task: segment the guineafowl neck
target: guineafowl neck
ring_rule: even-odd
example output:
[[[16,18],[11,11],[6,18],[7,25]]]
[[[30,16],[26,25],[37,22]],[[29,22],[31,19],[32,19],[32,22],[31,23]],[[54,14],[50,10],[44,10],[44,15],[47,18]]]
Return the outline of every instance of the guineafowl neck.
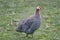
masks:
[[[40,16],[39,11],[36,11],[35,15],[38,16]]]

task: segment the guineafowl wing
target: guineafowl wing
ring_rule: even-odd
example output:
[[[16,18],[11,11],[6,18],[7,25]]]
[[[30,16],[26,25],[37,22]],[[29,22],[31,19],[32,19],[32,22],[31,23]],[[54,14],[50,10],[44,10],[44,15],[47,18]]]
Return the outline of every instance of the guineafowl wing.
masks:
[[[33,22],[30,27],[26,32],[27,34],[31,34],[37,29],[40,27],[40,21],[38,22]]]

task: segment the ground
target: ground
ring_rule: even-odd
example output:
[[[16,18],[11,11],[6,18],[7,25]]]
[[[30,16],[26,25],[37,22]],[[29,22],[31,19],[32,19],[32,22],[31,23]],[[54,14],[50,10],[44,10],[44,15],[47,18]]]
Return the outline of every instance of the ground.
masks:
[[[0,40],[60,40],[60,0],[0,0]],[[21,21],[26,18],[29,17],[29,16],[34,14],[35,10],[38,5],[42,6],[41,7],[41,14],[40,12],[41,18],[41,25],[39,29],[34,32],[33,37],[32,39],[32,37],[28,38],[25,37],[26,34],[24,33],[19,33],[15,31],[15,30],[17,26],[16,22],[12,22],[15,20]]]

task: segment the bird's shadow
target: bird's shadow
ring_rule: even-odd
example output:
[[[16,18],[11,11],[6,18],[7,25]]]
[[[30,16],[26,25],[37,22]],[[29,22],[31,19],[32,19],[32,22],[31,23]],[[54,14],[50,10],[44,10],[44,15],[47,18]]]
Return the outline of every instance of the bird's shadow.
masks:
[[[23,36],[18,36],[18,38],[25,40],[32,40],[30,39],[34,40],[35,39],[30,36],[29,37]]]
[[[17,38],[20,40],[36,40],[36,36],[35,38],[33,34],[33,38],[32,35],[28,35],[27,38],[25,33],[23,33],[15,32],[14,34],[16,37]]]

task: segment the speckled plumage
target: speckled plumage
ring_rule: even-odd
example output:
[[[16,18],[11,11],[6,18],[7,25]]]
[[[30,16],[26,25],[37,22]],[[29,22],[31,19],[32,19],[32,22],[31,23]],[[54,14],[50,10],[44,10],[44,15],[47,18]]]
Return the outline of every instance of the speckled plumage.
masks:
[[[36,12],[35,15],[31,16],[24,20],[20,23],[19,24],[17,29],[15,30],[18,32],[24,32],[28,35],[29,34],[33,34],[35,30],[37,30],[40,26],[40,22],[41,24],[40,20],[41,22],[39,11],[40,11],[40,7],[39,6],[36,8]]]

